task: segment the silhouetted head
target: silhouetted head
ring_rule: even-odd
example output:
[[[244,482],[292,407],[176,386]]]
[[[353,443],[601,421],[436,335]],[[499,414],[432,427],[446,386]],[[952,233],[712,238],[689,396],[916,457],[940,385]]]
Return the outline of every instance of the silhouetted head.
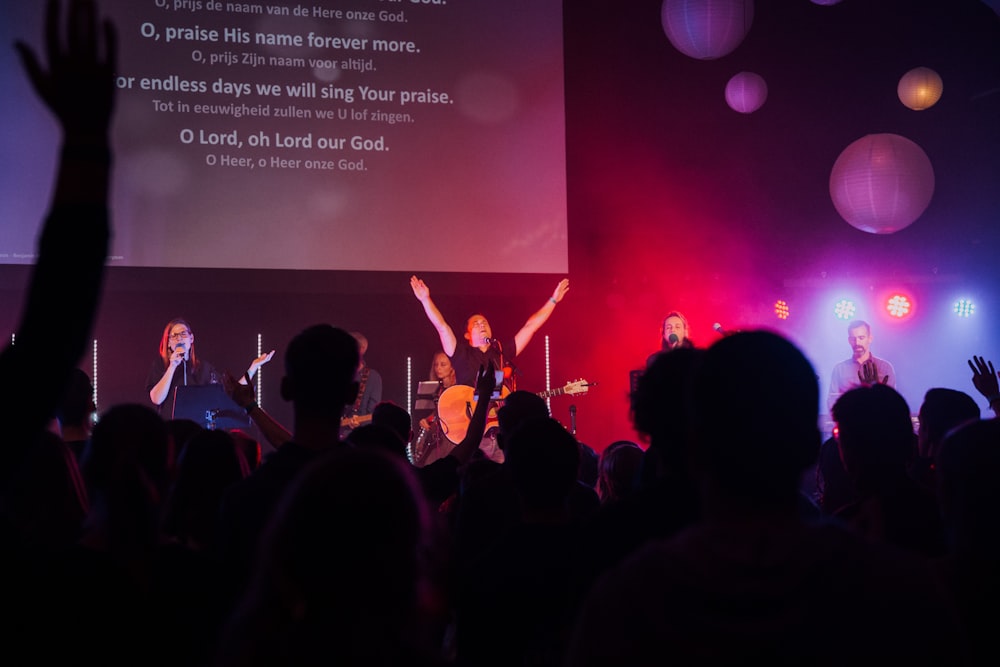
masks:
[[[550,509],[564,507],[569,495],[576,483],[579,463],[579,449],[577,441],[558,421],[546,416],[529,419],[522,422],[510,433],[504,449],[505,461],[504,465],[509,467],[515,487],[525,506],[532,509]]]
[[[387,626],[381,630],[391,633],[415,604],[431,519],[423,494],[409,464],[400,458],[374,448],[343,448],[319,459],[305,469],[277,509],[268,531],[265,554],[256,584],[268,588],[278,603],[288,608],[274,611],[302,618],[303,623],[320,619],[365,623],[377,619]]]
[[[105,412],[94,427],[89,445],[85,451],[81,467],[91,505],[91,516],[103,522],[107,533],[112,541],[140,541],[144,543],[157,539],[159,528],[159,514],[173,471],[175,455],[166,423],[151,407],[135,404],[119,404]]]
[[[909,408],[902,396],[894,388],[881,384],[861,386],[845,392],[834,405],[832,415],[837,425],[837,439],[842,460],[845,468],[860,491],[871,491],[879,487],[884,480],[896,478],[904,473],[916,454],[916,440]]]
[[[61,426],[82,426],[90,423],[91,415],[97,410],[93,398],[93,387],[89,376],[82,369],[74,368],[68,382],[60,404],[55,415]]]
[[[228,431],[203,429],[187,441],[177,458],[177,469],[167,501],[164,519],[164,531],[166,535],[190,546],[209,547],[214,544],[219,529],[217,512],[226,489],[247,476],[250,470],[242,451],[237,445],[233,436]]]
[[[411,438],[411,418],[408,412],[402,407],[390,401],[383,401],[376,405],[372,413],[372,418],[371,423],[385,426],[392,430],[404,444],[409,442]]]
[[[311,326],[300,333],[288,344],[285,356],[285,374],[281,384],[281,393],[283,398],[293,403],[298,414],[313,414],[339,419],[345,405],[355,400],[358,390],[355,374],[359,361],[359,351],[357,341],[347,331],[325,324]]]
[[[407,460],[407,452],[406,441],[402,440],[396,431],[385,424],[372,422],[353,429],[346,437],[346,442],[359,448],[377,448]]]
[[[929,458],[933,457],[938,446],[948,431],[968,421],[978,420],[981,415],[979,407],[973,398],[964,392],[945,388],[932,388],[926,392],[919,414],[918,445],[920,455]]]
[[[687,410],[693,374],[705,351],[692,348],[679,348],[668,354],[658,354],[643,372],[630,396],[630,412],[635,429],[648,439],[650,448],[656,450],[664,465],[678,470],[686,465],[686,442],[689,435],[689,415]]]
[[[936,459],[940,496],[943,514],[953,549],[964,553],[975,552],[979,558],[991,558],[994,563],[1000,544],[1000,534],[996,529],[997,516],[1000,512],[1000,486],[996,483],[1000,475],[1000,418],[967,422],[949,432],[944,439]]]
[[[797,506],[799,481],[805,469],[816,462],[821,438],[818,426],[819,394],[816,374],[811,364],[796,346],[778,334],[765,331],[745,331],[720,339],[706,351],[694,378],[692,401],[693,434],[691,459],[695,476],[727,498],[759,503]]]
[[[638,477],[644,457],[644,453],[637,443],[625,440],[612,443],[600,454],[597,491],[602,503],[613,502],[622,499],[631,495],[638,485]]]
[[[503,406],[497,410],[497,419],[498,425],[497,442],[501,449],[505,449],[505,441],[508,435],[514,431],[519,425],[529,420],[549,417],[548,406],[544,399],[533,393],[525,391],[518,390],[505,397]]]

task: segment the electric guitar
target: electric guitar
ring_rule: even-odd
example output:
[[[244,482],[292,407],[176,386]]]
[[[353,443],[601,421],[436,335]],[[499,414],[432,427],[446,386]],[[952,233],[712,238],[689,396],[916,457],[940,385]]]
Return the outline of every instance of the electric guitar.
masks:
[[[474,387],[463,385],[453,385],[440,395],[437,408],[442,432],[451,443],[458,444],[465,438],[476,404]],[[553,390],[536,393],[540,397],[545,398],[561,395],[585,395],[593,384],[581,379]],[[510,392],[504,386],[501,391],[501,398],[493,401],[488,413],[485,432],[498,425],[496,409]]]
[[[350,427],[355,428],[364,424],[371,422],[372,418],[371,414],[366,415],[358,415],[346,417],[343,417],[340,422],[341,427]]]

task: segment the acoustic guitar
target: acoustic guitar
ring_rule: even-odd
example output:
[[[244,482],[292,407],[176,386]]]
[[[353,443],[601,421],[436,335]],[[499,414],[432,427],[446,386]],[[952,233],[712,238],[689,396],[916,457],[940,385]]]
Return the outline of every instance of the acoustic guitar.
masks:
[[[474,387],[463,385],[453,385],[440,395],[437,408],[442,432],[451,443],[458,444],[465,438],[476,404]],[[581,379],[554,390],[535,393],[540,397],[545,398],[561,395],[581,395],[587,393],[591,384]],[[503,399],[511,392],[504,386],[501,391],[501,398],[493,401],[488,413],[484,433],[498,426],[496,409],[503,404]]]

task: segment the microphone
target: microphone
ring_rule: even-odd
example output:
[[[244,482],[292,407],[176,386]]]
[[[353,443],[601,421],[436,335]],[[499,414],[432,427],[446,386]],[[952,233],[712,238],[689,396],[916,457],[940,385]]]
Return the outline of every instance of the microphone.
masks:
[[[720,323],[717,322],[713,324],[713,329],[721,335],[724,336],[728,336],[730,332],[724,329]]]
[[[575,436],[577,431],[576,423],[576,419],[577,409],[575,404],[569,406],[570,418],[571,426],[570,430],[571,434]]]
[[[173,349],[173,351],[181,350],[183,353],[184,362],[188,359],[188,351],[185,343],[181,342],[182,343],[177,343]]]
[[[671,333],[668,337],[668,343],[672,349],[677,347],[679,343],[679,338],[676,333]]]

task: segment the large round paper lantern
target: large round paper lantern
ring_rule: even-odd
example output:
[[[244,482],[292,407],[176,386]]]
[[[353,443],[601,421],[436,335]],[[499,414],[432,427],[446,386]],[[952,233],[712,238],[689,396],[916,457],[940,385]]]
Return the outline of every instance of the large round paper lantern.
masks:
[[[916,143],[899,135],[885,133],[867,135],[850,144],[837,158],[830,176],[830,194],[837,211],[849,224],[862,231],[877,234],[891,234],[912,224],[926,209],[933,195],[935,180],[932,164],[926,154]]]
[[[725,89],[725,99],[730,108],[740,113],[749,114],[760,108],[767,99],[767,86],[765,81],[760,75],[750,72],[740,72],[732,77],[728,82]]]
[[[907,72],[900,78],[897,88],[897,93],[900,100],[907,107],[914,110],[923,110],[935,105],[942,95],[943,85],[941,77],[932,69],[925,67],[917,67]]]
[[[729,54],[743,41],[753,21],[754,7],[753,0],[663,0],[661,8],[661,21],[664,32],[673,46],[689,57],[705,60],[718,58]]]

